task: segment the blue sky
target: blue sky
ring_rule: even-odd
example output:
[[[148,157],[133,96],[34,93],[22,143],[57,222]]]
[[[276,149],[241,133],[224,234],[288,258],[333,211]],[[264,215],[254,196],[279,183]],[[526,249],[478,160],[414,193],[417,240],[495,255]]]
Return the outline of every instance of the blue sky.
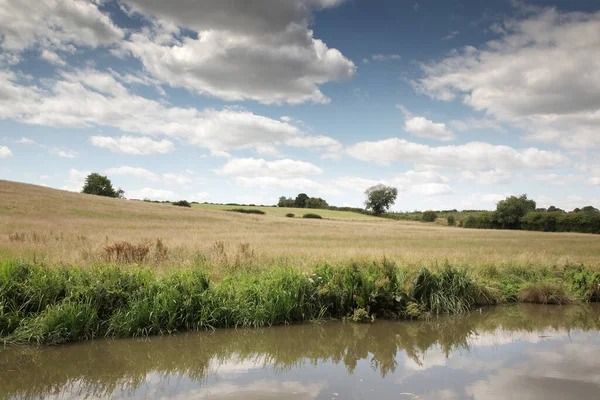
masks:
[[[506,195],[526,193],[541,206],[555,205],[567,209],[587,205],[600,206],[600,3],[593,1],[532,1],[252,0],[161,1],[157,0],[0,0],[0,178],[78,191],[87,172],[103,172],[131,198],[274,204],[281,195],[294,196],[301,191],[327,199],[330,204],[362,206],[365,188],[382,181],[400,190],[394,210],[491,208]]]

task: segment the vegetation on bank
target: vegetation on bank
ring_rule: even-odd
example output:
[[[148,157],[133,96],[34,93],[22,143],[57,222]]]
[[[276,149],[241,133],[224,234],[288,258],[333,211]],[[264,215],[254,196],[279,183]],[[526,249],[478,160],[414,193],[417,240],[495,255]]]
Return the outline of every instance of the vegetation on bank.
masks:
[[[31,342],[53,344],[89,339],[102,336],[118,337],[162,334],[180,331],[227,327],[256,327],[332,318],[351,318],[361,321],[370,321],[375,318],[418,318],[434,314],[449,314],[466,312],[476,306],[520,301],[558,303],[599,300],[600,274],[579,266],[569,266],[559,269],[537,268],[486,268],[473,272],[446,266],[434,270],[401,268],[386,260],[379,262],[358,262],[337,266],[321,264],[308,273],[295,268],[279,266],[263,270],[241,270],[232,272],[218,280],[210,277],[208,266],[200,264],[193,268],[176,270],[160,275],[148,269],[107,265],[90,268],[53,268],[17,261],[3,261],[0,265],[0,340],[13,343]]]
[[[262,215],[267,214],[263,211],[258,209],[250,209],[240,208],[237,208],[233,209],[229,209],[225,211],[234,212],[248,214],[253,214]]]

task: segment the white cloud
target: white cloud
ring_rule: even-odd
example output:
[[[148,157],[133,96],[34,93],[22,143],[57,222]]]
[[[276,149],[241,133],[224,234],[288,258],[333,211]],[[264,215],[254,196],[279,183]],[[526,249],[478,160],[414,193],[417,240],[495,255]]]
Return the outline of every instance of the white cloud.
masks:
[[[21,137],[20,139],[16,141],[16,143],[23,144],[29,144],[33,145],[34,144],[38,144],[33,140],[25,137]]]
[[[175,201],[184,199],[191,201],[203,202],[209,200],[210,198],[209,194],[205,192],[201,192],[189,195],[183,195],[179,193],[168,190],[146,187],[141,189],[126,192],[126,198],[143,200],[144,199],[164,201]]]
[[[418,171],[410,170],[405,172],[397,174],[390,179],[378,180],[368,179],[357,177],[350,177],[348,176],[335,179],[330,183],[337,187],[363,193],[369,187],[379,184],[389,185],[397,188],[400,195],[415,195],[432,196],[453,193],[451,187],[446,183],[450,180],[445,176],[436,171]]]
[[[391,138],[386,140],[367,142],[360,142],[348,148],[347,153],[358,159],[386,165],[392,162],[412,162],[421,165],[449,168],[456,168],[482,170],[493,168],[507,169],[532,168],[546,169],[569,164],[568,158],[561,153],[542,150],[535,148],[515,149],[511,147],[502,145],[494,145],[483,142],[470,142],[462,145],[430,146],[416,143],[396,138]]]
[[[122,30],[113,24],[108,15],[100,12],[94,2],[83,0],[1,0],[0,5],[0,35],[2,39],[0,47],[9,52],[19,52],[37,45],[45,49],[53,49],[72,52],[76,49],[72,46],[81,46],[94,47],[110,44],[123,38],[124,34]],[[53,57],[47,54],[44,58]]]
[[[313,10],[338,5],[341,1],[319,0],[259,1],[248,7],[246,0],[206,1],[191,4],[186,0],[175,0],[167,3],[156,0],[124,0],[134,10],[152,20],[151,27],[132,33],[130,39],[121,43],[122,52],[138,58],[153,77],[174,87],[181,87],[198,93],[211,95],[227,100],[255,100],[265,104],[280,103],[299,103],[308,102],[325,103],[330,100],[320,91],[319,86],[327,82],[348,79],[354,75],[356,66],[336,49],[331,49],[322,41],[313,37],[313,31],[307,28]],[[186,28],[195,32],[197,37],[182,34],[181,28]]]
[[[285,159],[273,161],[267,161],[263,159],[247,158],[236,158],[229,161],[221,168],[214,171],[218,174],[223,175],[241,177],[269,177],[284,178],[301,177],[319,175],[324,174],[322,169],[310,163],[301,161],[297,161],[289,159]]]
[[[396,60],[400,60],[401,56],[397,54],[374,54],[370,56],[373,61],[383,61]]]
[[[141,155],[164,154],[171,152],[174,148],[173,143],[167,140],[163,140],[157,141],[147,137],[122,136],[118,138],[98,136],[90,136],[90,141],[94,146],[108,149],[113,152],[126,154]]]
[[[0,97],[0,118],[10,118],[26,123],[59,127],[85,128],[99,125],[116,127],[126,132],[155,136],[164,136],[213,150],[223,151],[285,145],[304,147],[312,145],[306,141],[312,140],[316,150],[328,150],[337,143],[322,136],[312,139],[297,127],[285,122],[257,115],[241,109],[226,109],[220,110],[173,107],[132,94],[111,74],[89,69],[62,74],[62,79],[49,83],[50,90],[43,90],[35,86],[27,86],[20,83],[17,75],[7,71],[0,71],[0,91],[4,96]],[[156,141],[149,138],[137,138],[129,135],[118,138],[94,136],[90,139],[94,145],[129,154],[163,154],[173,149],[173,145],[169,140]],[[324,144],[330,147],[321,148]]]
[[[0,159],[4,159],[12,157],[13,155],[12,151],[6,146],[0,146]]]
[[[41,53],[40,57],[45,60],[52,64],[60,66],[65,66],[66,62],[55,52],[50,50],[44,49]]]
[[[236,185],[245,187],[266,189],[271,188],[276,188],[297,189],[299,192],[307,189],[322,189],[323,185],[310,179],[302,177],[289,177],[283,178],[272,176],[267,176],[249,177],[241,176],[235,178]]]
[[[582,180],[582,176],[578,175],[568,174],[561,174],[551,173],[549,174],[539,174],[535,175],[534,179],[540,181],[546,182],[550,184],[561,186],[569,185],[578,182]]]
[[[190,196],[187,198],[189,201],[193,201],[201,203],[202,202],[204,202],[210,200],[210,196],[208,193],[204,192],[200,192]]]
[[[152,180],[158,180],[158,175],[146,169],[140,167],[124,166],[115,168],[110,168],[105,170],[105,173],[109,175],[109,176],[113,175],[118,176],[130,176],[143,179]]]
[[[451,100],[460,97],[464,103],[479,111],[483,111],[499,120],[508,122],[525,130],[527,139],[556,144],[567,148],[586,149],[600,146],[600,137],[597,133],[600,128],[600,60],[597,56],[600,51],[600,13],[574,12],[568,13],[549,8],[545,9],[528,10],[529,16],[523,20],[507,20],[501,28],[495,30],[500,36],[482,48],[466,47],[440,62],[423,66],[424,77],[416,83],[417,89],[436,99]]]
[[[57,155],[58,157],[71,159],[77,157],[78,153],[74,151],[70,150],[66,150],[58,148],[50,148],[49,151],[50,154]]]
[[[460,177],[462,180],[469,181],[476,181],[482,184],[504,184],[509,183],[512,179],[512,173],[509,171],[501,169],[491,169],[493,170],[475,172],[469,171],[462,171]]]
[[[86,178],[90,173],[90,171],[83,171],[75,169],[70,169],[67,175],[67,179],[65,180],[65,184],[61,189],[76,192],[81,192]]]
[[[499,132],[506,132],[505,128],[498,122],[494,120],[485,118],[483,119],[473,118],[471,117],[464,120],[453,120],[448,123],[457,131],[480,130],[484,130],[486,129],[495,130]]]
[[[229,153],[224,151],[216,150],[211,150],[210,155],[213,157],[227,158],[228,159],[232,158],[232,155]]]
[[[449,32],[447,36],[446,36],[441,40],[449,40],[453,39],[457,36],[458,36],[460,32],[457,30],[452,30],[454,31]]]
[[[192,178],[186,175],[180,174],[168,173],[164,173],[162,176],[164,181],[169,184],[183,185],[187,185],[191,183],[192,183]]]
[[[127,198],[144,200],[142,199],[157,200],[168,200],[173,201],[181,199],[176,193],[168,190],[150,188],[146,187],[138,190],[134,190],[126,192]]]
[[[423,117],[417,116],[419,117],[412,117],[405,120],[404,129],[414,136],[444,141],[449,141],[454,139],[455,135],[448,129],[444,123],[436,123]]]

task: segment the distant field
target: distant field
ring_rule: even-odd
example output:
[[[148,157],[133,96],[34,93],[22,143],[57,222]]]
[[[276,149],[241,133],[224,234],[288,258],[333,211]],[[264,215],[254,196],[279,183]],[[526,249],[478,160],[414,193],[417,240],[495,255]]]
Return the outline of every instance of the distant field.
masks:
[[[255,209],[263,211],[269,216],[286,217],[286,214],[291,213],[295,214],[295,218],[301,218],[304,214],[311,213],[315,213],[327,219],[340,220],[367,221],[389,221],[385,219],[367,215],[352,212],[317,209],[302,209],[296,208],[274,207],[248,206],[223,205],[219,204],[193,204],[192,207],[204,210],[223,211],[240,208],[247,209]]]
[[[337,263],[357,259],[391,259],[399,264],[417,267],[446,263],[474,267],[490,265],[551,266],[569,263],[584,263],[594,268],[600,268],[600,236],[587,234],[465,229],[415,222],[385,220],[352,213],[316,210],[327,219],[315,220],[282,217],[289,211],[301,216],[304,210],[293,209],[263,208],[268,215],[248,215],[217,210],[236,207],[203,205],[187,208],[137,201],[112,199],[51,189],[43,187],[0,180],[0,258],[22,258],[52,265],[88,265],[105,261],[105,247],[121,241],[148,245],[149,252],[143,263],[161,269],[192,265],[201,261],[228,268],[250,267],[259,268],[276,263],[311,268],[317,263],[328,262]],[[157,238],[168,248],[164,256],[156,247]]]

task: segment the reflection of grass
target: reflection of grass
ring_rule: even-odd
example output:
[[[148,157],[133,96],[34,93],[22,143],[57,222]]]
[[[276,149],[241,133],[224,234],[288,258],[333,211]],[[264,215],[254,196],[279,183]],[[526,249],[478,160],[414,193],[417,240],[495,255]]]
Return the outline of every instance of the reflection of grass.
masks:
[[[595,235],[492,230],[470,230],[413,222],[382,219],[355,213],[325,210],[315,211],[325,219],[319,221],[284,217],[290,212],[299,217],[306,211],[273,207],[257,208],[267,212],[264,216],[245,215],[221,211],[234,206],[195,205],[190,210],[170,205],[112,199],[61,191],[37,186],[0,181],[0,252],[7,257],[41,261],[51,265],[90,266],[102,261],[104,247],[114,242],[153,243],[160,238],[169,249],[168,257],[158,260],[149,256],[143,264],[164,270],[194,266],[198,257],[213,259],[212,247],[215,242],[224,242],[225,255],[211,264],[218,271],[226,258],[230,261],[236,257],[238,244],[248,243],[254,251],[254,264],[265,266],[284,263],[310,271],[314,265],[325,263],[346,263],[352,260],[373,260],[385,257],[401,265],[417,269],[424,267],[432,268],[447,261],[452,265],[466,267],[471,270],[520,268],[526,270],[561,267],[569,263],[583,263],[589,267],[600,265],[600,242]],[[25,241],[12,241],[8,235],[25,234]]]
[[[211,333],[187,334],[141,340],[98,341],[68,346],[35,348],[21,347],[0,350],[0,397],[39,398],[68,392],[76,388],[87,394],[108,399],[117,389],[134,390],[148,384],[146,379],[150,374],[162,377],[164,385],[174,375],[185,376],[194,381],[203,382],[210,370],[230,361],[249,362],[259,368],[265,367],[280,372],[306,364],[332,363],[345,365],[351,373],[361,360],[368,360],[372,368],[384,376],[396,371],[404,353],[420,365],[427,350],[437,347],[447,354],[462,349],[469,349],[473,340],[486,338],[491,342],[530,332],[551,333],[557,331],[565,336],[571,329],[600,330],[600,308],[587,305],[555,307],[520,304],[487,309],[463,316],[442,317],[424,321],[404,321],[399,323],[379,321],[373,324],[352,324],[334,323],[301,325],[252,330],[222,330]]]

